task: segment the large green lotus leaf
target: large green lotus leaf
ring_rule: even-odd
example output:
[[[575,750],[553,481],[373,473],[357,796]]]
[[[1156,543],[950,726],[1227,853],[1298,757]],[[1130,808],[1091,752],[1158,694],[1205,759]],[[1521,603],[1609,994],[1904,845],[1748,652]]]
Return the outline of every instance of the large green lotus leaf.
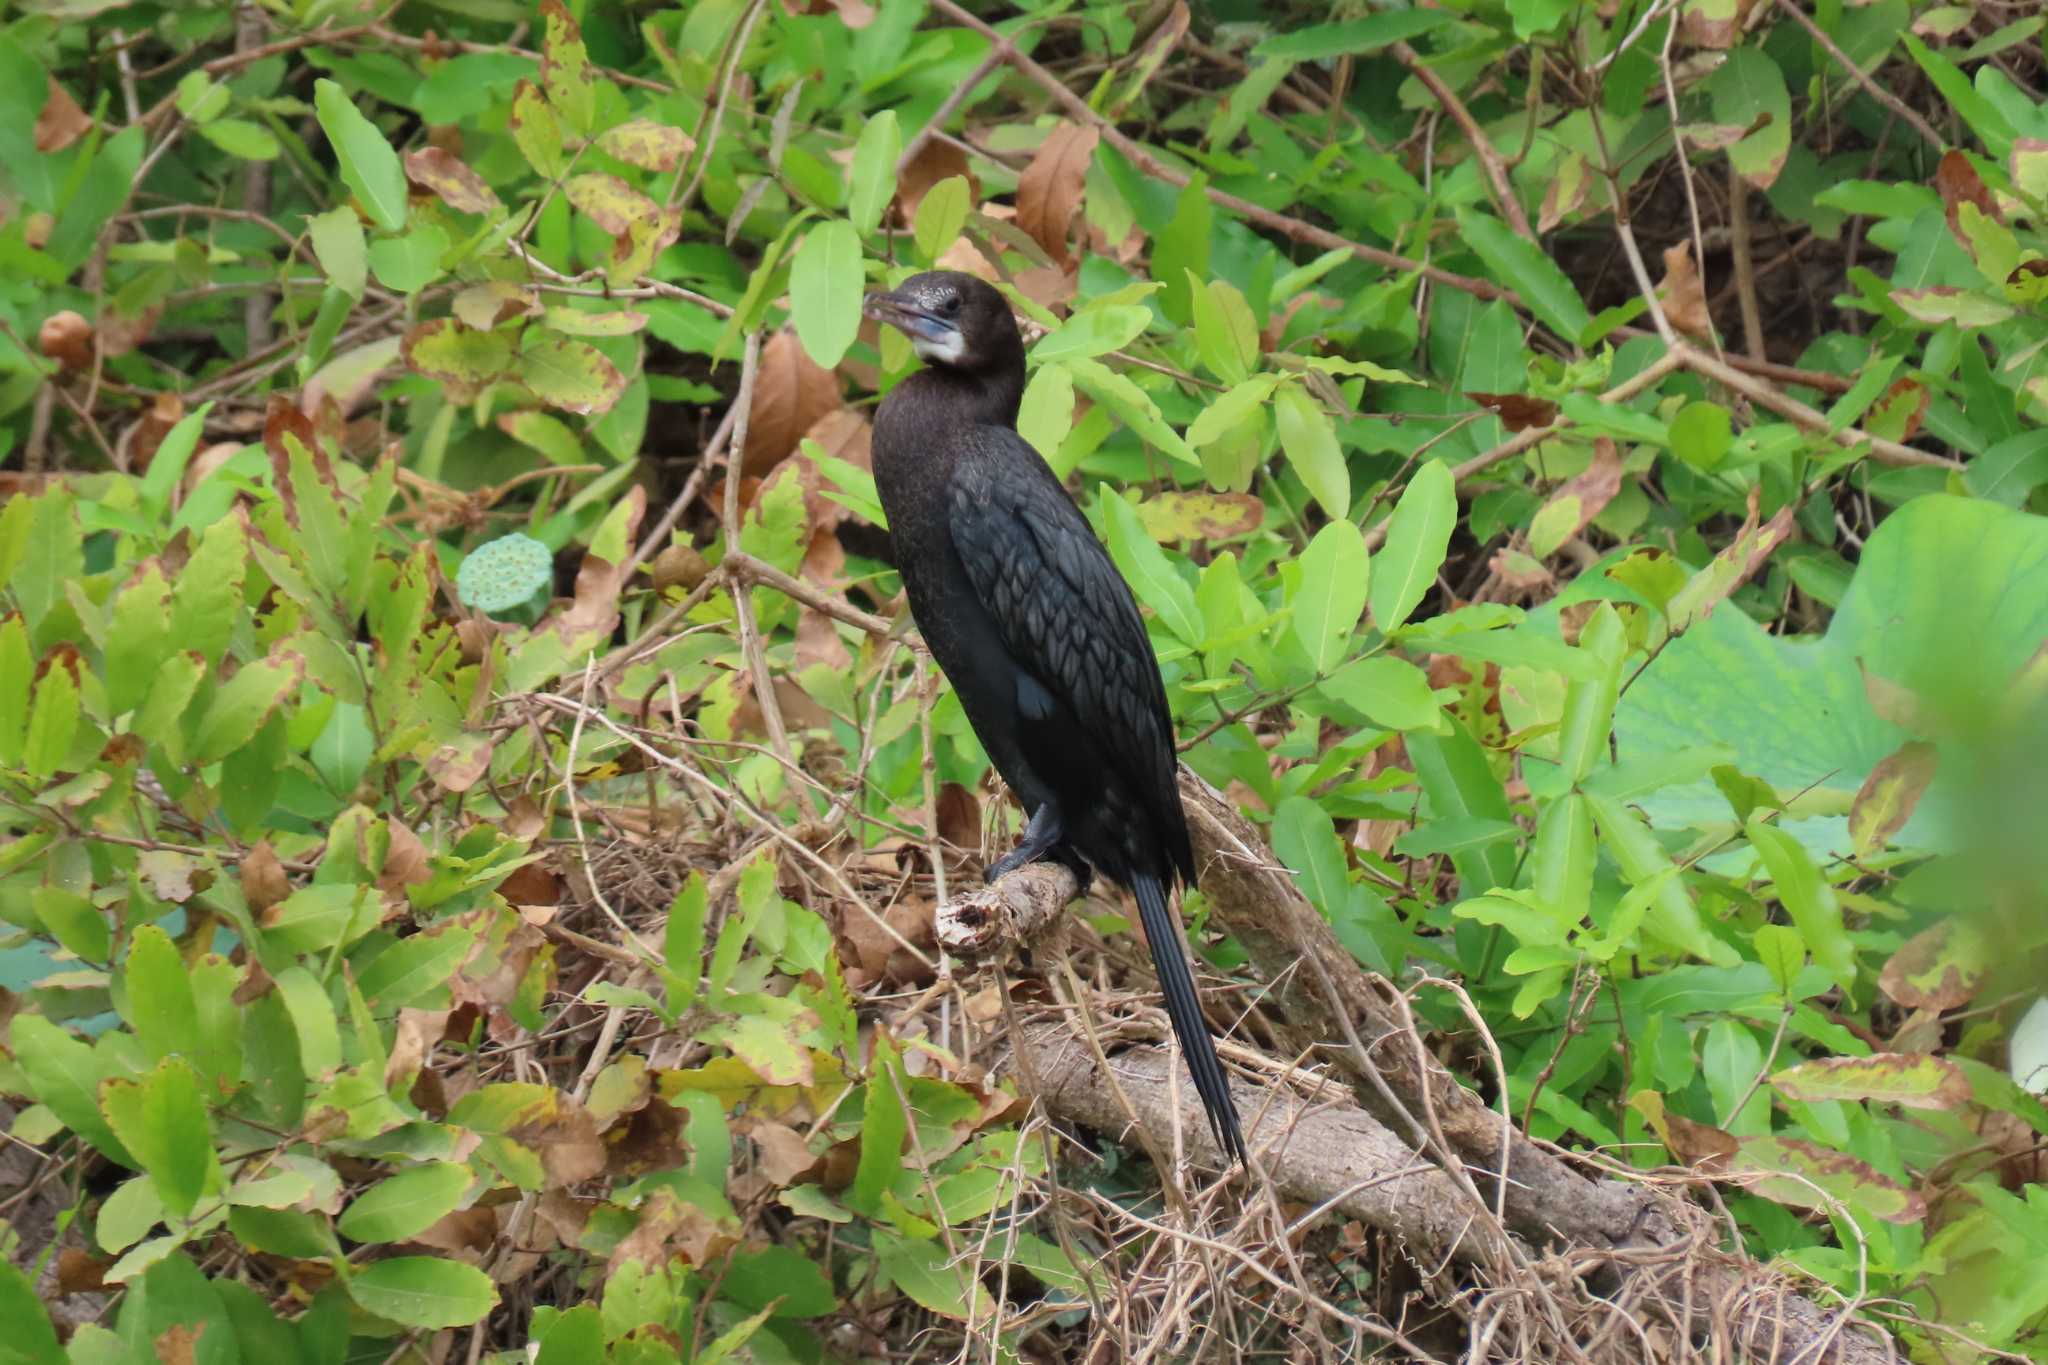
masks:
[[[1618,755],[1623,761],[1713,744],[1732,745],[1739,769],[1784,790],[1813,787],[1853,797],[1877,764],[1911,738],[1934,738],[1942,754],[1937,776],[1892,844],[1910,852],[1946,852],[1959,848],[1971,807],[1964,778],[1977,764],[1966,748],[2009,691],[2016,672],[2048,639],[2048,520],[1981,500],[1927,495],[1900,508],[1870,537],[1851,585],[1824,637],[1775,637],[1728,604],[1669,645],[1625,694],[1614,721]],[[1733,813],[1710,781],[1655,792],[1637,803],[1658,827],[1728,827]],[[1878,714],[1865,687],[1865,673],[1916,694],[1915,706],[1935,721],[1916,734]],[[1784,828],[1815,853],[1830,857],[1851,851],[1845,817],[1836,815],[1786,821]]]

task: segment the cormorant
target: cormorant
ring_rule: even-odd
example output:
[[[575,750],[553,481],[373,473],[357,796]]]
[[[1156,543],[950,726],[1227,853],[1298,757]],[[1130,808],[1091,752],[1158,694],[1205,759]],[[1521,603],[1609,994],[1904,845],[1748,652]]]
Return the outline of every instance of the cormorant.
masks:
[[[1131,592],[1056,476],[1015,427],[1025,383],[1024,346],[1010,307],[996,289],[972,275],[942,271],[916,275],[894,291],[866,296],[866,315],[903,331],[927,367],[903,380],[878,407],[872,441],[874,475],[914,619],[989,756],[1030,817],[1021,844],[987,871],[989,881],[1030,861],[1051,858],[1071,868],[1085,888],[1092,868],[1132,890],[1170,1017],[1216,1140],[1228,1156],[1245,1161],[1245,1144],[1224,1071],[1205,1025],[1170,898],[1177,881],[1196,881],[1191,844],[1177,788],[1174,736],[1157,662]]]

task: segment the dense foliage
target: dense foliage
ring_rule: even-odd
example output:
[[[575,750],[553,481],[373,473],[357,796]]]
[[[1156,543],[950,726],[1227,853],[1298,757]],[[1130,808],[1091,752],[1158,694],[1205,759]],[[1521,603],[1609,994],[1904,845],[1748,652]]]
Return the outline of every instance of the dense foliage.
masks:
[[[1164,1176],[1107,1133],[1074,1162],[985,1064],[1010,1002],[982,979],[937,974],[931,911],[1015,831],[963,715],[908,639],[866,460],[866,404],[915,362],[859,318],[861,292],[936,263],[999,277],[1035,331],[1021,430],[1072,487],[1145,608],[1191,768],[1234,798],[1357,960],[1407,987],[1429,1046],[1533,1137],[1690,1181],[1723,1211],[1729,1248],[1874,1301],[1924,1359],[2047,1358],[2048,1113],[2026,1088],[2048,920],[2048,128],[2040,15],[2023,6],[1543,0],[1386,10],[1237,4],[715,0],[672,6],[470,0],[222,6],[42,0],[0,29],[0,1096],[13,1097],[0,1360],[414,1360],[536,1346],[542,1362],[1079,1357],[1102,1322],[1096,1274],[1140,1274],[1156,1234],[1079,1235],[1047,1201],[1058,1162],[1103,1207],[1156,1213]],[[1348,1312],[1400,1314],[1393,1250],[1317,1225],[1318,1284]],[[1262,1278],[1222,1273],[1243,1354],[1279,1359],[1305,1310]],[[1116,905],[1087,912],[1100,991],[1131,961]],[[1244,964],[1194,894],[1190,921],[1215,973]]]

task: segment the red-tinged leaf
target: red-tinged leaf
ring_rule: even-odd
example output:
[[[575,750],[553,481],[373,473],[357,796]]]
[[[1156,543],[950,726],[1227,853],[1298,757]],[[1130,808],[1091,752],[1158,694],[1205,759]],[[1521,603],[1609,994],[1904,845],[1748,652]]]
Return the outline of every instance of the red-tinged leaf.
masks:
[[[1788,1098],[1805,1101],[1864,1101],[1916,1109],[1953,1110],[1970,1103],[1972,1090],[1968,1079],[1957,1065],[1942,1058],[1921,1054],[1882,1053],[1867,1057],[1828,1057],[1802,1063],[1771,1076],[1771,1085]]]
[[[322,480],[332,485],[333,477],[332,468],[317,438],[313,422],[290,399],[279,393],[272,393],[268,401],[263,432],[264,447],[272,468],[274,485],[278,491],[288,522],[296,527],[299,523],[295,494],[290,472],[290,458],[285,436],[294,437],[312,456],[316,472]]]
[[[448,386],[449,396],[460,402],[468,402],[490,384],[508,375],[513,359],[513,340],[507,333],[479,331],[463,327],[453,319],[440,319],[419,325],[407,333],[401,346],[401,355],[411,370]]]
[[[626,380],[608,358],[588,344],[559,334],[541,333],[531,338],[518,363],[518,376],[545,404],[586,415],[608,411],[626,388]]]
[[[583,174],[570,178],[565,187],[565,192],[572,205],[608,233],[617,236],[625,234],[634,222],[650,226],[661,222],[663,212],[654,201],[616,176],[600,174]]]
[[[1920,431],[1931,400],[1927,386],[1907,376],[1894,382],[1866,415],[1863,428],[1879,436],[1902,442],[1909,441]]]
[[[480,214],[497,214],[504,206],[488,184],[473,170],[444,148],[427,146],[408,153],[404,162],[407,177],[411,182],[436,195],[449,207],[463,213]]]
[[[632,120],[609,129],[596,140],[599,149],[619,160],[649,171],[672,172],[695,148],[695,140],[678,128],[641,118]]]
[[[1923,741],[1910,741],[1879,762],[1859,789],[1849,813],[1849,830],[1859,857],[1868,857],[1882,850],[1908,821],[1935,774],[1939,755],[1934,745]]]
[[[1968,156],[1960,150],[1951,148],[1943,154],[1934,176],[1934,186],[1941,197],[1949,230],[1966,251],[1974,254],[1974,246],[1960,224],[1959,213],[1962,203],[1972,204],[1990,219],[2001,220],[1995,200]]]
[[[1940,1011],[1957,1008],[1973,1000],[1988,975],[1993,960],[1992,946],[1975,920],[1949,916],[1912,937],[1887,961],[1878,982],[1888,997],[1906,1008]]]
[[[1770,556],[1790,535],[1794,527],[1794,505],[1788,504],[1765,523],[1758,525],[1759,492],[1751,489],[1745,523],[1733,541],[1689,581],[1670,602],[1667,611],[1673,634],[1679,633],[1711,614],[1715,607],[1761,569]]]
[[[1759,1136],[1744,1139],[1730,1164],[1728,1178],[1748,1186],[1756,1193],[1790,1207],[1825,1209],[1835,1200],[1878,1219],[1902,1225],[1920,1222],[1926,1217],[1926,1201],[1916,1192],[1887,1177],[1863,1160],[1805,1140]]]

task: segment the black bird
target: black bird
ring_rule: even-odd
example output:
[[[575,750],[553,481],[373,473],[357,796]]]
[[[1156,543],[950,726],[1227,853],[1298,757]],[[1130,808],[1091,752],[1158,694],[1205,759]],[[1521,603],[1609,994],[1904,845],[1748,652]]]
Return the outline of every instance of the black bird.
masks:
[[[1195,883],[1194,857],[1177,787],[1173,732],[1157,662],[1131,592],[1058,479],[1015,427],[1025,382],[1024,345],[1010,309],[999,291],[974,276],[944,271],[917,275],[892,292],[867,296],[865,313],[904,332],[927,367],[905,379],[880,404],[872,435],[873,470],[913,617],[982,744],[1030,818],[1021,844],[987,871],[989,880],[1036,859],[1057,859],[1087,885],[1091,868],[1132,890],[1174,1029],[1219,1146],[1242,1163],[1246,1151],[1226,1076],[1207,1031],[1169,896],[1178,882]]]

